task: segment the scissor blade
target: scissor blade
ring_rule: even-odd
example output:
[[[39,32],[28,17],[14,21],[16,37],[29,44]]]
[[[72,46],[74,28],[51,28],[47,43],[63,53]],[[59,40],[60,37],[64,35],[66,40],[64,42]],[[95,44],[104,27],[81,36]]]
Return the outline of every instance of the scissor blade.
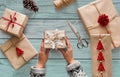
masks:
[[[76,33],[78,33],[77,29],[75,28],[73,24],[69,21],[68,20],[68,24],[69,26],[76,36],[77,36]]]

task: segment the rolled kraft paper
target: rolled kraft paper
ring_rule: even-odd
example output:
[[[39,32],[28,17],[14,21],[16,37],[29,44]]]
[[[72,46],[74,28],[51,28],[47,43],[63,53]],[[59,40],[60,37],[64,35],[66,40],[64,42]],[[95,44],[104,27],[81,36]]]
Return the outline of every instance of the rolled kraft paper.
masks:
[[[22,35],[25,27],[28,20],[28,17],[25,15],[20,13],[6,8],[2,17],[0,20],[0,29],[13,35],[20,38]]]
[[[78,13],[80,16],[84,24],[84,26],[90,37],[91,34],[111,34],[112,44],[111,42],[112,48],[113,49],[120,46],[120,35],[119,37],[120,31],[120,25],[119,27],[120,23],[120,17],[118,17],[118,14],[111,0],[97,0],[89,4],[82,7],[78,8]],[[101,14],[106,14],[109,18],[110,21],[109,22],[107,26],[105,27],[100,26],[99,22],[98,24],[98,19]]]
[[[2,45],[1,46],[0,48],[4,54],[8,59],[12,66],[16,69],[18,69],[24,65],[30,60],[37,54],[37,51],[35,49],[26,37],[25,35],[21,35],[23,36],[21,38],[13,37],[11,38]],[[20,55],[20,52],[18,52],[19,54],[17,54],[16,50],[23,51],[23,53],[24,54]]]
[[[92,77],[102,77],[101,75],[103,75],[103,77],[107,77],[112,77],[112,58],[111,45],[110,47],[111,42],[111,38],[110,34],[100,34],[102,35],[98,34],[93,34],[90,36],[91,42],[91,50],[92,64]],[[101,41],[102,45],[103,46],[98,46],[99,41]],[[103,55],[101,55],[100,50],[100,49],[104,49],[101,51]],[[102,72],[98,71],[98,69],[100,70],[104,70]],[[101,63],[102,60],[103,68],[102,65],[99,63]]]
[[[54,3],[54,7],[55,5],[56,9],[60,9],[64,7],[69,5],[75,1],[76,0],[55,0]]]

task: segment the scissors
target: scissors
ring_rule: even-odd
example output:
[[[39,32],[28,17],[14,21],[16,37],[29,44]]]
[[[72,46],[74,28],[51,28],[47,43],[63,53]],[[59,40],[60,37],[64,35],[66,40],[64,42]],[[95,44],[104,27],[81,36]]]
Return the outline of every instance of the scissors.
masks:
[[[86,39],[82,38],[81,37],[79,33],[72,23],[69,21],[67,21],[69,26],[76,36],[78,41],[77,46],[79,49],[83,48],[83,47],[87,48],[89,43],[88,42]]]

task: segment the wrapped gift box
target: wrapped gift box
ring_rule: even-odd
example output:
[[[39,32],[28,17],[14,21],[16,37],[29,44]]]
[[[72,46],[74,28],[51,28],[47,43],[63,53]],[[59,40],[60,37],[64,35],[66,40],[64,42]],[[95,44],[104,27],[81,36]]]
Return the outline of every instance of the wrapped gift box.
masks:
[[[112,52],[111,51],[112,49],[110,45],[112,42],[111,43],[111,38],[110,34],[104,34],[98,35],[100,34],[92,34],[90,38],[91,40],[91,49],[92,63],[92,77],[112,77]]]
[[[45,40],[44,45],[45,48],[50,48],[54,49],[61,48],[66,48],[66,43],[64,38],[66,35],[64,30],[47,30],[46,32],[45,30],[44,36]]]
[[[82,7],[78,8],[78,13],[80,16],[83,22],[87,32],[88,32],[89,36],[91,34],[111,34],[112,43],[111,46],[112,44],[112,49],[116,48],[116,47],[120,46],[120,34],[119,36],[120,32],[120,25],[119,27],[120,23],[120,17],[118,17],[118,14],[112,2],[112,0],[97,0],[89,4]],[[104,26],[104,27],[99,24],[98,21],[99,16],[101,15],[104,14],[108,16],[109,20],[109,22],[107,26]]]
[[[29,41],[24,34],[23,36],[22,34],[22,37],[18,39],[17,37],[13,37],[11,38],[2,45],[1,46],[0,48],[4,54],[8,59],[12,66],[16,69],[20,68],[22,66],[35,56],[37,53],[37,52],[33,47]]]
[[[23,31],[25,27],[28,20],[28,17],[25,15],[12,10],[6,8],[4,13],[1,19],[0,20],[0,29],[4,30],[4,31],[9,33],[20,38],[23,33]]]

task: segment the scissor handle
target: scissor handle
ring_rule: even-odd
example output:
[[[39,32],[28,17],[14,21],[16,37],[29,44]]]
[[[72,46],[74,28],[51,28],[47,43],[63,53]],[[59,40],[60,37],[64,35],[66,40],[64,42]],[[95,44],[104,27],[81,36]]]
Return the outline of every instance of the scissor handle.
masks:
[[[78,48],[81,49],[83,48],[82,44],[78,42],[77,45]]]
[[[81,41],[78,41],[77,46],[79,49],[83,48],[83,47],[87,48],[89,43],[88,42],[86,39],[81,39]]]

